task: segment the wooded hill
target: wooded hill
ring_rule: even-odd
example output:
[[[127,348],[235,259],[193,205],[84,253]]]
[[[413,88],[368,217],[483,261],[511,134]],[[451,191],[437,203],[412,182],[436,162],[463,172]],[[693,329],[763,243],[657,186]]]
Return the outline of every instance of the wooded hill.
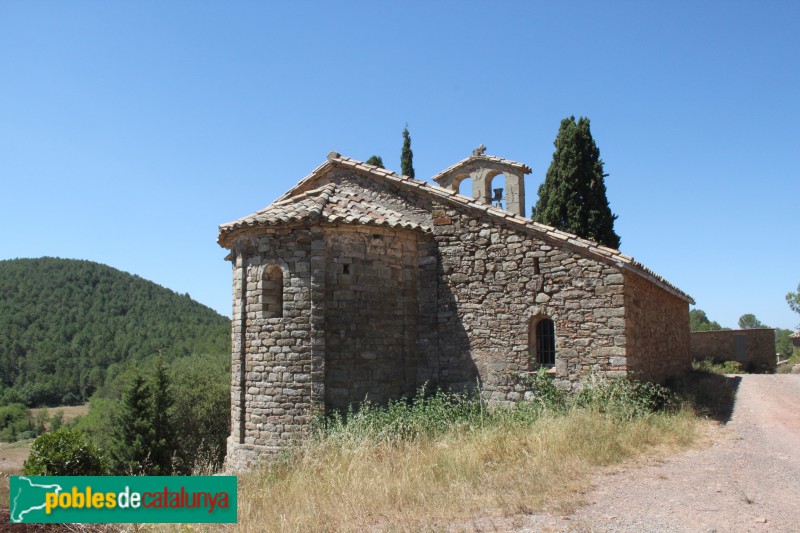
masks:
[[[134,275],[95,262],[53,258],[0,260],[0,405],[19,401],[29,406],[73,404],[88,400],[95,390],[122,370],[126,364],[159,358],[166,362],[192,354],[223,354],[230,350],[230,320],[192,299]]]

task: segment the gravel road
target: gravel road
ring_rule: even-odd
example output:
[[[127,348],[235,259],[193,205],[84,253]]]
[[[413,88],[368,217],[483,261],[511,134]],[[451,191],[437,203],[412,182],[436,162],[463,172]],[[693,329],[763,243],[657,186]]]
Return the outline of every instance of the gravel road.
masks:
[[[739,383],[731,420],[713,431],[713,444],[664,459],[653,459],[598,476],[589,492],[583,495],[588,504],[572,515],[561,517],[544,514],[479,520],[471,524],[474,531],[650,532],[800,532],[800,375],[742,375]]]

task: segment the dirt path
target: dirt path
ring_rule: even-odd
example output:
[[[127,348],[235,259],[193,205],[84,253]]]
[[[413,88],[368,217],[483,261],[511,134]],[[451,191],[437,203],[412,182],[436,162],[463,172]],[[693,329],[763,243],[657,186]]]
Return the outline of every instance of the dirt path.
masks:
[[[713,445],[662,461],[652,460],[639,467],[629,467],[597,479],[585,497],[589,504],[569,517],[534,515],[504,526],[495,522],[495,529],[525,531],[706,532],[800,532],[800,375],[744,375],[739,385],[731,421],[719,430],[718,439]]]
[[[453,531],[576,532],[633,532],[637,533],[702,532],[800,532],[800,375],[743,375],[740,379],[730,422],[713,430],[714,444],[664,459],[651,459],[598,476],[589,491],[581,498],[589,503],[570,516],[542,514],[501,518],[484,518],[456,526]]]

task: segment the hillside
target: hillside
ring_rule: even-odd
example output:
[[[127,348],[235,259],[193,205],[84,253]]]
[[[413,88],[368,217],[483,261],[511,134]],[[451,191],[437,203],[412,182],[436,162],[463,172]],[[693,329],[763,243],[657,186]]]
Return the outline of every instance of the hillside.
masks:
[[[141,361],[147,358],[160,357],[167,361],[191,354],[221,354],[229,351],[230,321],[206,306],[142,278],[95,262],[53,258],[0,260],[0,404],[18,400],[30,406],[72,404],[84,401],[125,363]]]

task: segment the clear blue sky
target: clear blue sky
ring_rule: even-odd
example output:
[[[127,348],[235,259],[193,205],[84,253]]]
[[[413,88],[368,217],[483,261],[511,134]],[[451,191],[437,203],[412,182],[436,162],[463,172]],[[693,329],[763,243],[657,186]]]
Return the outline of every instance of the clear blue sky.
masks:
[[[606,184],[623,250],[692,295],[712,319],[733,328],[741,314],[752,313],[771,326],[793,328],[800,320],[783,298],[800,283],[798,200],[800,141],[800,2],[279,2],[31,2],[6,0],[0,4],[0,258],[55,256],[98,261],[157,282],[230,315],[231,270],[215,240],[218,225],[263,208],[318,165],[332,149],[361,160],[380,153],[389,169],[399,170],[402,128],[409,123],[417,178],[426,179],[485,144],[489,153],[528,163],[534,171],[527,179],[528,212],[549,164],[560,119],[570,115],[588,116],[609,175]]]

